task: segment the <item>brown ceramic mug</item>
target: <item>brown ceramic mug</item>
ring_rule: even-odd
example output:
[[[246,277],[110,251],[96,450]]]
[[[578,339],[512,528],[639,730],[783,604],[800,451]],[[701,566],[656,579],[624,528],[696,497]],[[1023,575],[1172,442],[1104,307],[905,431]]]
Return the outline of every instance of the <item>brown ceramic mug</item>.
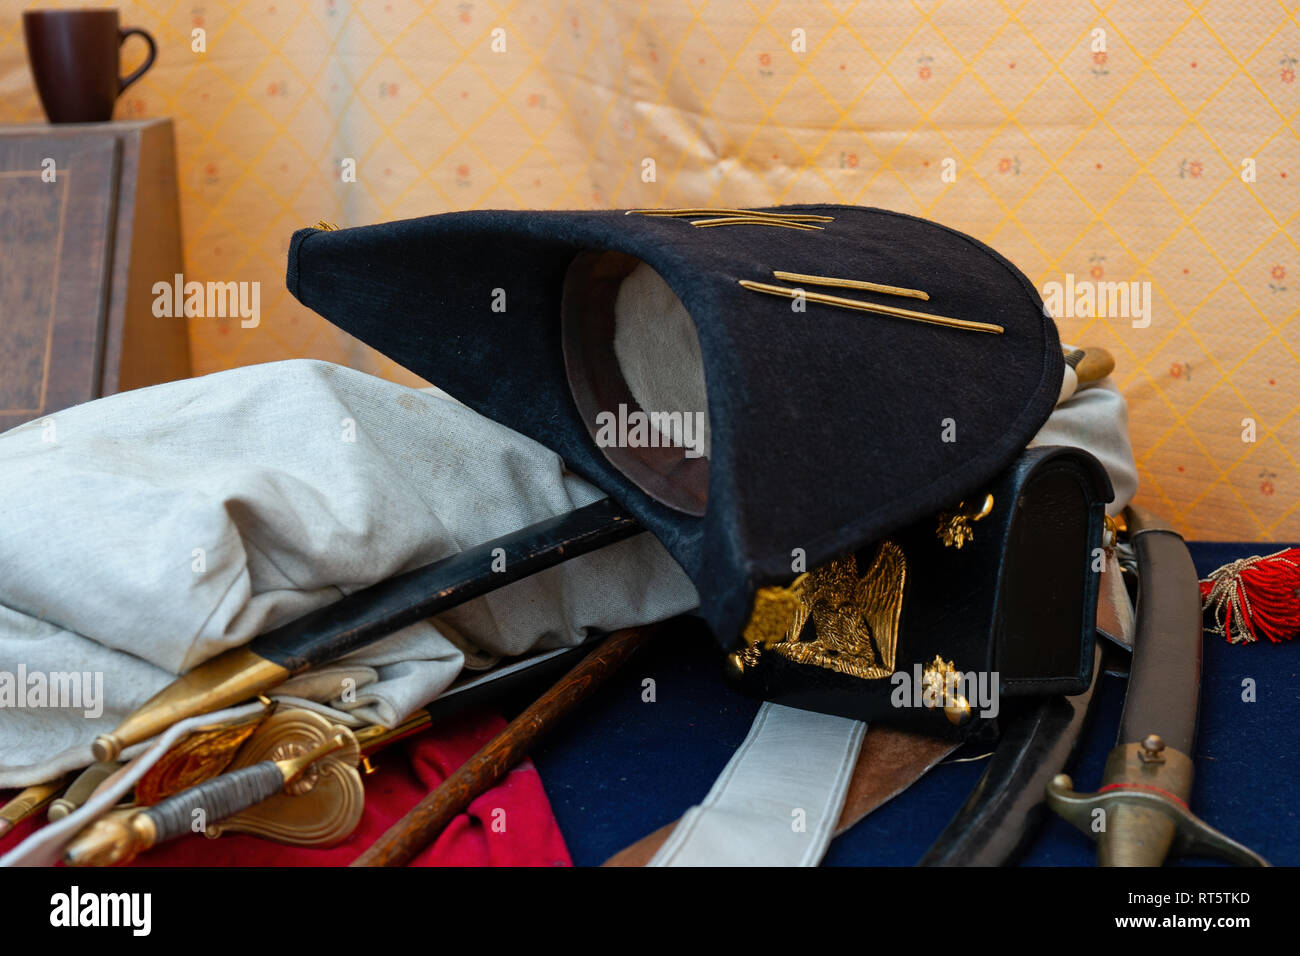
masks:
[[[111,120],[116,98],[152,66],[156,57],[156,45],[152,35],[139,28],[120,29],[117,9],[92,9],[88,10],[30,10],[23,13],[25,40],[29,61],[44,110],[51,123],[105,122]],[[142,65],[125,78],[120,76],[120,46],[132,33],[141,36],[149,46],[148,56]]]

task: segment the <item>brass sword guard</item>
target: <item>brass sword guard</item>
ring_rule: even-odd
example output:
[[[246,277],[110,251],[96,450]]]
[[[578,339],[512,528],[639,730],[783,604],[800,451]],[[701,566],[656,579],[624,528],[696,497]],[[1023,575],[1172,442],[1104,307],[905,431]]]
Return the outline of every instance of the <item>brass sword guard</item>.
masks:
[[[131,804],[117,807],[81,831],[65,849],[65,862],[73,866],[112,866],[129,862],[139,854],[176,835],[174,829],[167,833],[160,833],[160,820],[152,816],[147,807]],[[304,745],[296,734],[293,741],[280,741],[276,750],[286,755],[275,761],[275,770],[286,792],[291,792],[307,778],[303,792],[313,791],[316,780],[308,775],[332,755],[356,746],[355,740],[345,728],[335,727],[330,735],[318,743]],[[263,804],[257,804],[235,816],[240,817],[257,810]],[[213,836],[216,826],[207,828],[207,835]],[[252,832],[253,827],[238,827]],[[356,771],[349,764],[347,770]]]
[[[1046,802],[1055,813],[1098,844],[1098,866],[1161,866],[1167,854],[1210,856],[1241,866],[1271,866],[1260,855],[1216,830],[1192,813],[1178,795],[1190,793],[1193,769],[1191,758],[1176,749],[1166,747],[1159,737],[1152,734],[1139,743],[1120,744],[1110,752],[1103,775],[1104,787],[1095,793],[1076,793],[1069,775],[1059,774],[1047,785]],[[1100,819],[1103,829],[1094,830],[1094,823]]]
[[[204,834],[213,839],[228,831],[245,832],[288,844],[308,846],[325,846],[344,841],[359,824],[364,807],[364,788],[357,766],[360,760],[360,749],[353,732],[318,713],[302,708],[282,708],[263,722],[238,751],[226,769],[227,773],[265,760],[281,760],[302,755],[340,732],[347,740],[341,749],[316,761],[279,793],[248,809],[209,825]]]

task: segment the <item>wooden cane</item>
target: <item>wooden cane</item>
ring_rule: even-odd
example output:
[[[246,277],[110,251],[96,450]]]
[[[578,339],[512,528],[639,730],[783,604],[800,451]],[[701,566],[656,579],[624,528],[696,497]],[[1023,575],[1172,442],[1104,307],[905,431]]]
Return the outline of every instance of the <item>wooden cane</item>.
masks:
[[[566,675],[396,823],[350,865],[355,866],[405,866],[429,844],[474,800],[496,783],[526,756],[533,745],[563,717],[607,679],[652,635],[653,627],[626,629],[612,633]]]

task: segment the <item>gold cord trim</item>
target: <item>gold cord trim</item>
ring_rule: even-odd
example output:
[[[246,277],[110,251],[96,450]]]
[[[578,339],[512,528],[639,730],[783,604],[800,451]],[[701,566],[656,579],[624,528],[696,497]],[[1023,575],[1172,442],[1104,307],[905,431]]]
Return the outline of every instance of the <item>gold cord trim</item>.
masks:
[[[739,216],[709,219],[691,220],[691,225],[700,228],[706,228],[720,226],[745,225],[755,225],[787,228],[791,229],[823,231],[824,227],[807,223],[769,218]]]
[[[787,213],[775,213],[766,211],[720,207],[682,207],[680,208],[644,208],[626,210],[625,215],[635,214],[662,217],[725,216],[742,216],[758,218],[773,218],[787,221],[806,222],[833,222],[835,217],[813,214]]]
[[[929,294],[921,290],[899,287],[862,280],[835,278],[774,270],[773,276],[778,279],[806,284],[868,291],[897,296],[929,300]]]
[[[865,302],[832,295],[747,280],[738,280],[740,285],[749,290],[791,299],[801,296],[811,302],[901,318],[963,330],[997,334],[1002,334],[1006,331],[1002,325],[953,318],[935,314],[918,312],[891,306]]]

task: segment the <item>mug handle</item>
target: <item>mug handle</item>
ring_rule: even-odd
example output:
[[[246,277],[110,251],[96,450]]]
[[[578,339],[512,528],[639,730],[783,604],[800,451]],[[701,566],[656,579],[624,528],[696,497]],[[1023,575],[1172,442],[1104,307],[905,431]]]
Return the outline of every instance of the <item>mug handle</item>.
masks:
[[[146,31],[140,28],[128,28],[120,30],[119,47],[127,37],[133,34],[139,35],[147,42],[149,49],[148,57],[145,62],[127,77],[119,79],[119,95],[128,87],[140,78],[154,63],[157,51],[154,38]]]

